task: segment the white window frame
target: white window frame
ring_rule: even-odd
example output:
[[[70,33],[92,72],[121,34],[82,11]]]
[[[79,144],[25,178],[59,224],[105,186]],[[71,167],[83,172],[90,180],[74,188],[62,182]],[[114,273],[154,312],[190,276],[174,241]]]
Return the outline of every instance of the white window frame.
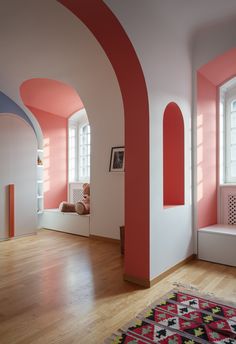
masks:
[[[72,183],[77,181],[78,179],[78,128],[76,124],[69,124],[68,129],[68,179],[69,183]],[[70,129],[74,129],[75,131],[75,153],[74,151],[75,157],[75,179],[71,180],[70,177],[70,160],[71,162],[70,155]]]
[[[232,131],[231,124],[231,114],[232,112],[236,112],[231,110],[231,106],[234,101],[236,101],[236,93],[234,96],[226,97],[225,106],[225,153],[225,157],[224,161],[225,163],[225,183],[230,184],[236,184],[236,175],[234,178],[231,174],[231,162],[232,164],[231,155],[231,145],[232,147],[231,140],[231,129]]]
[[[91,128],[88,122],[86,122],[79,126],[78,131],[79,152],[78,157],[78,178],[79,182],[90,182],[90,171],[91,153]],[[81,173],[81,169],[84,167],[80,165],[82,164],[82,159],[83,155],[82,152],[83,148],[81,144],[81,133],[86,126],[87,128],[87,125],[90,129],[89,138],[90,136],[90,142],[85,144],[87,146],[89,146],[90,154],[86,154],[86,156],[88,160],[89,164],[88,162],[85,167],[89,172],[86,176],[82,176]]]

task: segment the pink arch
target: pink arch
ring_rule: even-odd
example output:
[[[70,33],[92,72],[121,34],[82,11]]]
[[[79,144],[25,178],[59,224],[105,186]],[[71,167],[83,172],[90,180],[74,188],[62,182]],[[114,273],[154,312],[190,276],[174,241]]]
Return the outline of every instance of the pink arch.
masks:
[[[134,49],[124,30],[118,20],[102,0],[90,0],[89,2],[85,0],[57,0],[77,16],[89,29],[94,35],[103,48],[109,59],[115,71],[120,87],[123,99],[125,118],[125,136],[126,158],[125,187],[125,245],[126,249],[125,258],[125,275],[129,277],[133,277],[141,282],[149,280],[150,275],[149,248],[149,118],[148,99],[146,85],[142,69]]]

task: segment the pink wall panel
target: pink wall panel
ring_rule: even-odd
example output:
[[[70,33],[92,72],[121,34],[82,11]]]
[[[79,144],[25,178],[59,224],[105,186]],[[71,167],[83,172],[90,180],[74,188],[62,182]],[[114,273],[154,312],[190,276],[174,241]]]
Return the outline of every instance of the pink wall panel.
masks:
[[[43,133],[44,141],[44,208],[57,208],[60,202],[67,199],[67,138],[68,134],[67,127],[67,118],[60,117],[32,107],[28,107],[38,121]]]
[[[165,110],[163,120],[163,200],[164,206],[179,205],[184,204],[184,124],[182,114],[179,108],[174,102],[168,104]]]
[[[9,236],[10,238],[14,237],[15,233],[15,186],[14,184],[10,184],[9,187]]]
[[[197,212],[197,228],[201,228],[207,226],[217,223],[217,113],[216,109],[217,93],[216,87],[200,73],[198,73],[197,78]]]
[[[30,106],[47,112],[53,114],[67,118],[72,114],[77,111],[84,107],[82,102],[76,90],[71,86],[61,82],[55,80],[40,78],[36,78],[27,80],[21,85],[20,90],[23,101],[28,107]]]
[[[221,55],[217,57],[213,60],[201,67],[199,70],[203,75],[215,85],[219,85],[236,75],[236,63],[235,65],[236,57],[236,48],[234,48]]]

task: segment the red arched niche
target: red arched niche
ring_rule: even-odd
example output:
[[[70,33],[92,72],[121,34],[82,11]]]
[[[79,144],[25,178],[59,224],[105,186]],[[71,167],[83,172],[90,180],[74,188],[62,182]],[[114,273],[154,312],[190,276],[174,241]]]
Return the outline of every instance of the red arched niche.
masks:
[[[134,49],[126,33],[115,16],[104,2],[100,0],[57,0],[78,17],[88,28],[94,35],[103,48],[111,63],[116,74],[119,84],[123,100],[125,119],[125,147],[126,151],[125,172],[125,278],[141,284],[149,285],[150,276],[149,227],[149,115],[147,89],[142,69]],[[142,156],[142,163],[137,169],[137,162]],[[140,198],[140,184],[142,188],[142,194]]]
[[[163,124],[163,180],[164,178],[163,187],[163,198],[164,206],[169,207],[167,206],[184,205],[184,123],[182,114],[180,109],[176,103],[172,102],[167,105],[164,113]]]

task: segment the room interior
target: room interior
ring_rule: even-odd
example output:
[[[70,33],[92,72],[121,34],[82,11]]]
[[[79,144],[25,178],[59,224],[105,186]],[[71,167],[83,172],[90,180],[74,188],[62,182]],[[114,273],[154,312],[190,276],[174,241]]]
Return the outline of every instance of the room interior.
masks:
[[[200,3],[194,0],[151,1],[148,5],[141,0],[137,1],[94,0],[90,2],[64,0],[41,2],[24,1],[24,6],[16,1],[1,3],[1,41],[4,48],[1,55],[0,124],[1,159],[0,172],[1,195],[0,200],[0,238],[6,264],[15,250],[20,255],[20,244],[36,249],[38,257],[45,250],[45,261],[31,263],[34,270],[38,265],[50,266],[50,258],[57,267],[57,258],[61,262],[60,249],[64,244],[64,257],[73,257],[65,281],[55,276],[60,286],[53,286],[54,293],[63,288],[84,287],[79,274],[88,282],[88,294],[91,299],[84,309],[93,317],[92,306],[112,296],[117,297],[114,305],[108,305],[109,313],[125,303],[124,299],[128,294],[135,306],[122,317],[120,310],[114,322],[106,318],[104,308],[100,308],[94,322],[105,321],[99,339],[90,338],[90,343],[100,343],[109,334],[144,308],[137,295],[149,304],[156,291],[159,295],[175,281],[199,286],[207,292],[217,292],[224,295],[223,283],[232,300],[236,301],[235,281],[236,277],[236,160],[234,132],[234,102],[236,98],[236,24],[236,1],[206,0]],[[75,204],[83,199],[82,191],[84,182],[90,184],[90,214],[64,213],[59,208],[62,201]],[[124,147],[125,156],[124,171],[111,171],[111,152],[114,147]],[[120,226],[125,226],[124,256],[120,254]],[[86,128],[86,154],[82,157],[82,130]],[[214,275],[213,282],[203,283],[208,279],[207,270]],[[33,334],[28,343],[38,343]],[[10,334],[4,329],[7,334],[4,342],[9,343]],[[63,343],[72,343],[74,339],[68,337]],[[77,316],[77,310],[73,309],[69,315]],[[31,280],[34,292],[37,298],[37,289]],[[26,277],[30,277],[28,262]],[[9,17],[15,25],[8,25]],[[18,343],[15,336],[10,343]],[[50,241],[54,249],[50,254]],[[75,266],[77,257],[82,260]],[[17,312],[25,305],[20,303]],[[17,280],[21,278],[16,269]],[[5,288],[4,297],[9,298]],[[105,260],[111,262],[105,267]],[[20,295],[14,292],[14,299]],[[46,332],[42,340],[47,340]],[[22,262],[28,259],[25,255]]]

